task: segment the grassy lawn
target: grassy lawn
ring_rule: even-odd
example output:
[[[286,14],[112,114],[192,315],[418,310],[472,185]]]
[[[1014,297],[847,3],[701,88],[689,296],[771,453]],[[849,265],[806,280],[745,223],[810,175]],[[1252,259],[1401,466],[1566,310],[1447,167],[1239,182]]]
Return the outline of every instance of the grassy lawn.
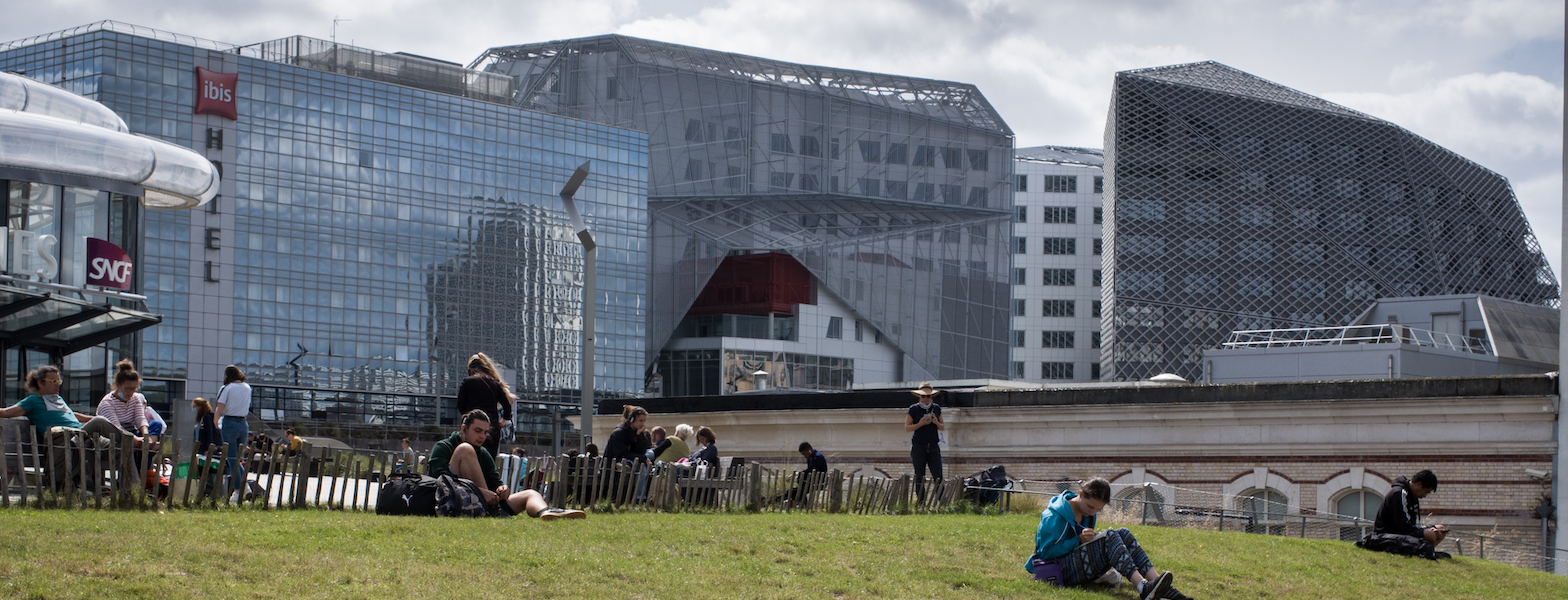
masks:
[[[1051,589],[1031,581],[1021,567],[1038,519],[1028,515],[863,516],[786,514],[595,514],[585,521],[473,520],[378,516],[358,513],[233,510],[165,513],[0,510],[0,597],[39,598],[528,598],[686,599],[692,598],[1134,598],[1130,588]],[[1419,589],[1423,598],[1568,598],[1568,579],[1473,559],[1437,562],[1370,553],[1340,542],[1145,527],[1133,529],[1160,569],[1174,569],[1178,588],[1198,598],[1374,598]]]

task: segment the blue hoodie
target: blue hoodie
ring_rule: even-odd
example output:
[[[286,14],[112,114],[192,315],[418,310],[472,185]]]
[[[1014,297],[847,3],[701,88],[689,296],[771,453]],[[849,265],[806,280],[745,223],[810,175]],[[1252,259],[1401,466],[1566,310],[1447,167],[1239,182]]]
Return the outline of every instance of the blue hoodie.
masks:
[[[1074,515],[1069,500],[1078,497],[1074,492],[1065,491],[1051,499],[1047,509],[1043,511],[1040,523],[1037,530],[1035,552],[1025,563],[1025,570],[1033,573],[1033,559],[1037,558],[1047,561],[1058,559],[1066,555],[1080,545],[1078,534],[1086,528],[1094,528],[1097,518],[1091,514],[1078,523],[1073,522]]]

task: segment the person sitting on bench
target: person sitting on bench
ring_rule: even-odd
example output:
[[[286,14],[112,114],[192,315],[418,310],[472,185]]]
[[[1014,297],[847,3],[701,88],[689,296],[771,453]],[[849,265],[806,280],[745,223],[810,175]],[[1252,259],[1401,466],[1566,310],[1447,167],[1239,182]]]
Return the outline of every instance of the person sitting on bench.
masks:
[[[549,507],[541,494],[531,489],[510,494],[507,486],[503,485],[493,457],[483,445],[490,432],[490,419],[483,409],[473,409],[463,416],[460,430],[434,445],[429,454],[426,472],[432,477],[448,475],[477,483],[486,505],[490,507],[494,516],[512,516],[525,513],[531,517],[549,520],[564,518],[580,519],[587,517],[583,511]]]
[[[1112,568],[1136,584],[1139,600],[1171,599],[1180,600],[1189,598],[1171,587],[1172,576],[1170,572],[1158,574],[1151,561],[1128,529],[1124,528],[1095,532],[1096,514],[1104,509],[1111,499],[1110,484],[1104,478],[1094,478],[1082,483],[1079,495],[1066,490],[1053,497],[1043,514],[1036,535],[1036,550],[1025,563],[1025,569],[1039,579],[1048,580],[1047,569],[1055,573],[1054,584],[1065,586],[1076,586],[1095,581]]]
[[[131,441],[133,447],[140,447],[143,439],[122,430],[112,421],[104,417],[75,412],[65,402],[60,393],[63,381],[59,367],[50,365],[36,368],[27,374],[25,386],[34,393],[14,405],[0,410],[0,418],[27,417],[38,433],[39,440],[45,442],[51,450],[67,445],[71,431],[78,430],[87,434],[89,440],[101,447],[108,447],[112,439],[120,436]],[[51,452],[51,467],[59,476],[58,483],[63,485],[69,480],[72,453],[67,451]]]

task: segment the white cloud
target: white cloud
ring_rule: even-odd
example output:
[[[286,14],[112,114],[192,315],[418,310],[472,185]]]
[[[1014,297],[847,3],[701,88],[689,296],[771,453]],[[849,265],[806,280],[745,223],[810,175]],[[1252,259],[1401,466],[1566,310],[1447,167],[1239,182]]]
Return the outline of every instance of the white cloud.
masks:
[[[267,2],[62,0],[39,2],[10,1],[0,22],[0,40],[19,39],[108,18],[226,42],[251,43],[293,35],[328,37],[333,16],[351,19],[339,29],[339,39],[377,50],[406,51],[461,63],[470,62],[486,48],[608,33],[619,33],[782,60],[977,84],[1017,134],[1018,144],[1101,146],[1110,88],[1115,71],[1211,59],[1388,119],[1509,177],[1547,249],[1560,248],[1561,161],[1562,89],[1540,77],[1560,69],[1565,5],[1559,0],[1303,0],[1288,2],[1237,0],[1059,0],[709,0],[576,0],[569,2],[490,0],[271,0]],[[1504,73],[1498,63],[1536,75]]]

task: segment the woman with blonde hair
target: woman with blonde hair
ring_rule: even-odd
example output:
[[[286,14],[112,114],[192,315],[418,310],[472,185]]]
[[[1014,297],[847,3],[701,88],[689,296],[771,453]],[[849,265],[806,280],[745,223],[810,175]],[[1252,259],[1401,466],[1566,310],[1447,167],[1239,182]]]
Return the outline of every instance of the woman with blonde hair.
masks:
[[[492,424],[496,424],[483,444],[484,449],[488,450],[493,458],[498,457],[501,440],[501,431],[510,428],[513,415],[513,402],[515,398],[507,383],[503,381],[492,359],[481,351],[473,355],[467,363],[467,374],[459,388],[456,405],[459,415],[464,415],[473,410],[481,410],[488,416]]]

